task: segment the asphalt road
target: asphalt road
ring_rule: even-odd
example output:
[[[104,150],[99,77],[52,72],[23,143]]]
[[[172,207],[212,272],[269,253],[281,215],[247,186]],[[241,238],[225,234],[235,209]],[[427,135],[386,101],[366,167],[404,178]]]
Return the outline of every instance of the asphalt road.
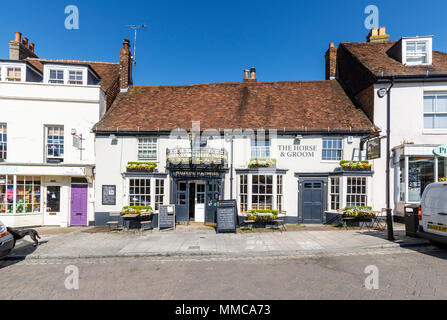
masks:
[[[201,299],[391,299],[447,299],[447,277],[446,266],[447,252],[430,247],[416,249],[383,249],[365,253],[338,254],[291,257],[232,258],[226,257],[207,258],[199,257],[137,258],[124,258],[85,260],[50,260],[0,261],[0,299],[184,299],[188,300]],[[377,266],[378,275],[377,282],[369,280],[369,284],[378,284],[378,289],[366,289],[365,280],[370,274],[365,274],[365,268],[369,266],[372,271]],[[79,273],[78,283],[75,279],[76,269]]]

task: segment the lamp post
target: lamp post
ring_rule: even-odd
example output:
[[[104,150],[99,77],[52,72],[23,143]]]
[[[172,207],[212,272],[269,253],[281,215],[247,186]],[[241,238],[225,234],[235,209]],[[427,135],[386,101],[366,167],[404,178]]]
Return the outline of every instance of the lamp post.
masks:
[[[382,98],[387,94],[387,132],[386,137],[387,135],[386,165],[386,216],[387,224],[388,240],[394,241],[393,225],[392,218],[392,211],[390,201],[390,163],[391,159],[390,150],[390,131],[391,133],[390,124],[390,118],[391,114],[390,110],[391,96],[391,90],[394,85],[394,79],[391,79],[391,85],[387,88],[383,88],[379,89],[377,93],[380,98]]]

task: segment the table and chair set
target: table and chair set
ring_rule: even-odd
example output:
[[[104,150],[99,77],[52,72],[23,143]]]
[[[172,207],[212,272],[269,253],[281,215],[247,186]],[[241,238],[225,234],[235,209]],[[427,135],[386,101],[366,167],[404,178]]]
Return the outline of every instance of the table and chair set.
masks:
[[[280,211],[276,216],[270,212],[260,213],[256,213],[256,217],[257,215],[261,219],[255,220],[249,217],[254,213],[246,212],[242,212],[242,216],[246,218],[241,224],[240,226],[247,229],[252,230],[256,224],[258,224],[263,227],[271,226],[274,229],[282,231],[286,231],[285,224],[286,211]]]
[[[340,220],[345,226],[345,228],[354,227],[360,227],[360,229],[366,227],[370,231],[371,229],[384,230],[386,229],[386,208],[384,208],[380,211],[376,211],[365,209],[361,209],[357,211],[351,212],[349,210],[341,209],[337,210],[338,213],[342,214]]]

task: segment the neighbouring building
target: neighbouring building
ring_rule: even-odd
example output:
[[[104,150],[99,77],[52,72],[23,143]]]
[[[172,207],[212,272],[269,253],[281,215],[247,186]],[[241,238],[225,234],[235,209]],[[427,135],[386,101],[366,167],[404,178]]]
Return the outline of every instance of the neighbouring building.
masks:
[[[124,86],[106,116],[92,128],[96,134],[96,189],[95,224],[102,225],[114,218],[109,215],[127,205],[150,206],[157,212],[162,204],[176,204],[176,221],[214,223],[217,199],[237,199],[240,213],[253,209],[275,209],[286,213],[288,223],[322,223],[323,211],[348,206],[373,205],[372,180],[373,170],[353,171],[340,168],[340,160],[361,160],[366,156],[360,150],[361,138],[369,135],[374,126],[363,111],[354,105],[337,80],[307,81],[257,82],[256,69],[245,70],[244,79],[240,82],[169,86]],[[138,169],[138,164],[149,166],[152,170]]]
[[[380,98],[378,94],[379,89],[391,87],[390,91],[392,164],[391,162],[391,190],[395,216],[400,219],[404,214],[404,206],[410,204],[418,204],[426,185],[447,176],[445,158],[437,157],[434,153],[434,148],[447,143],[447,54],[433,50],[434,36],[403,37],[397,41],[390,41],[384,27],[371,30],[366,42],[353,43],[342,42],[337,49],[332,45],[328,51],[329,77],[338,79],[357,107],[362,108],[369,118],[381,131],[382,136],[386,136],[387,122],[387,96]],[[375,208],[384,208],[386,204],[385,182],[386,184],[386,141],[383,139],[381,147],[381,158],[373,160],[374,174],[372,186]]]
[[[94,124],[99,121],[118,93],[120,85],[120,63],[40,59],[35,52],[35,45],[17,31],[14,40],[10,42],[10,59],[0,61],[0,218],[6,225],[15,227],[26,226],[50,225],[63,226],[86,225],[94,218],[94,178],[95,156],[94,134],[91,130]]]

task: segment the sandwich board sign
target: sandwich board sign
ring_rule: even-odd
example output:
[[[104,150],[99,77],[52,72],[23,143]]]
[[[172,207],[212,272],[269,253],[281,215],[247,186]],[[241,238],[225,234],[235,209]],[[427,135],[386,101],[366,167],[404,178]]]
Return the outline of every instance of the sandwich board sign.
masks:
[[[447,157],[447,144],[445,145],[443,145],[438,147],[434,149],[434,154],[438,156],[439,157]]]
[[[159,223],[158,225],[160,230],[163,229],[175,229],[175,205],[161,205],[159,211]]]

